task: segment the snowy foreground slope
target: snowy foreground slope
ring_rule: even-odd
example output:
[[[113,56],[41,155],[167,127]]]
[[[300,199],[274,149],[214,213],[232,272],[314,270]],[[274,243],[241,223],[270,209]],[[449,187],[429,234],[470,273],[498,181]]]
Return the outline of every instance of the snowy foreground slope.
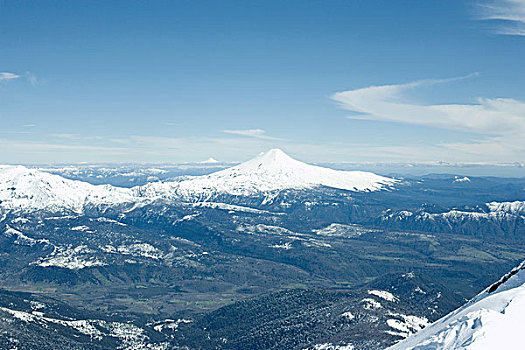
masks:
[[[248,195],[290,189],[301,189],[322,186],[351,191],[372,191],[379,190],[394,184],[396,180],[368,172],[354,171],[340,171],[311,165],[295,160],[278,149],[273,149],[248,161],[233,167],[204,176],[197,177],[179,182],[162,182],[145,185],[141,189],[151,196],[163,196],[177,194],[183,197],[199,194],[203,195],[217,193],[233,195]]]
[[[466,304],[413,336],[389,348],[389,350],[441,350],[463,349],[467,350],[514,349],[524,349],[523,326],[525,322],[525,260],[520,265]]]

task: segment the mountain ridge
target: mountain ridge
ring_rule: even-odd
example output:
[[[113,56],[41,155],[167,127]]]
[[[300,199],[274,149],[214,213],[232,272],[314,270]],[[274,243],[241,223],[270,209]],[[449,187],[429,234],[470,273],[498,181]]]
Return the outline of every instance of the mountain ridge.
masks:
[[[18,209],[55,210],[65,209],[75,212],[81,212],[87,202],[96,205],[112,205],[135,202],[133,194],[127,189],[109,185],[92,185],[86,182],[66,179],[60,176],[20,166],[1,166],[0,171],[0,207],[16,210]]]

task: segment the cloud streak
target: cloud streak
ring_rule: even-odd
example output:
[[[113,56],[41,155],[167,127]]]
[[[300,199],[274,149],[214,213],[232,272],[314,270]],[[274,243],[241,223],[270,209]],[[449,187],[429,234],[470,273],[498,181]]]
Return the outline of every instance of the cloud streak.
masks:
[[[161,162],[165,163],[192,162],[201,159],[206,159],[219,150],[223,161],[243,161],[272,147],[279,147],[302,160],[313,162],[345,162],[349,161],[360,162],[419,162],[438,161],[457,162],[474,161],[487,163],[502,162],[514,162],[523,158],[524,151],[518,158],[515,154],[516,150],[508,146],[501,150],[494,147],[490,142],[498,142],[488,139],[478,144],[430,144],[417,146],[397,143],[388,145],[371,143],[330,141],[321,143],[300,141],[275,141],[271,145],[256,138],[246,137],[226,137],[222,138],[193,136],[173,137],[134,135],[119,138],[88,135],[79,138],[59,137],[54,133],[43,140],[29,134],[25,136],[0,135],[0,149],[5,148],[11,150],[1,155],[0,162],[17,164],[22,163],[62,163],[67,162],[76,163],[80,161],[95,163],[103,162],[120,163],[124,162],[137,163]],[[496,158],[489,159],[486,152],[487,148],[500,152]],[[464,157],[467,151],[472,154],[468,157]],[[506,152],[510,157],[501,157]],[[498,147],[503,147],[501,143],[496,143]]]
[[[8,72],[0,72],[0,81],[7,81],[15,79],[20,78],[20,76],[16,74]]]
[[[25,75],[26,80],[34,87],[40,84],[40,80],[34,74],[30,72],[26,72]]]
[[[525,36],[525,0],[492,0],[479,3],[478,5],[479,11],[479,18],[483,20],[490,20],[504,22],[497,28],[496,33],[506,35],[512,35]]]
[[[475,104],[445,104],[433,105],[417,104],[410,102],[409,92],[419,87],[445,83],[458,79],[447,80],[428,80],[412,82],[407,84],[375,86],[336,93],[331,98],[338,103],[342,108],[360,114],[347,117],[351,119],[364,119],[386,121],[456,130],[477,134],[479,138],[468,143],[461,142],[443,145],[458,151],[479,154],[485,152],[500,155],[525,151],[525,146],[522,139],[525,134],[525,103],[511,98],[478,98]]]
[[[247,129],[245,130],[222,130],[223,134],[224,133],[243,136],[267,140],[281,140],[278,138],[274,137],[266,135],[266,134],[265,130],[259,129]]]

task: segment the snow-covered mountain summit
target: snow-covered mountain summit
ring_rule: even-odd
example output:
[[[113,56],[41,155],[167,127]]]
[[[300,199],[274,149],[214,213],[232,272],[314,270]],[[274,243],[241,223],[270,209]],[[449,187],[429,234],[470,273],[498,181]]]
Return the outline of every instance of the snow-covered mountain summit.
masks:
[[[388,350],[455,350],[518,349],[523,349],[525,345],[522,332],[525,321],[525,261],[469,302],[416,334],[393,346]]]
[[[184,197],[199,194],[203,195],[215,193],[220,193],[234,195],[250,195],[288,189],[302,189],[322,186],[353,191],[375,191],[394,184],[396,180],[368,172],[354,171],[340,171],[307,164],[294,159],[278,149],[273,149],[236,166],[207,175],[176,182],[167,183],[155,183],[144,186],[147,193],[161,195],[177,194]]]
[[[80,213],[86,204],[95,205],[110,205],[135,202],[136,200],[129,189],[115,187],[108,185],[95,186],[85,182],[66,179],[60,176],[47,173],[21,166],[0,166],[0,208],[12,210],[37,210],[44,209],[53,211],[62,210],[70,210]]]

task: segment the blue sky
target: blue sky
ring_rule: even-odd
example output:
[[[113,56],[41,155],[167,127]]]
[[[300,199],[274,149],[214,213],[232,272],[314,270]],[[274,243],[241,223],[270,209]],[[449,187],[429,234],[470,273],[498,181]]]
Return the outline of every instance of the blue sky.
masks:
[[[372,1],[57,1],[2,1],[0,7],[0,163],[122,162],[172,162],[197,161],[212,157],[226,161],[243,160],[270,148],[278,147],[303,160],[318,162],[525,162],[525,71],[525,0],[494,1]]]

